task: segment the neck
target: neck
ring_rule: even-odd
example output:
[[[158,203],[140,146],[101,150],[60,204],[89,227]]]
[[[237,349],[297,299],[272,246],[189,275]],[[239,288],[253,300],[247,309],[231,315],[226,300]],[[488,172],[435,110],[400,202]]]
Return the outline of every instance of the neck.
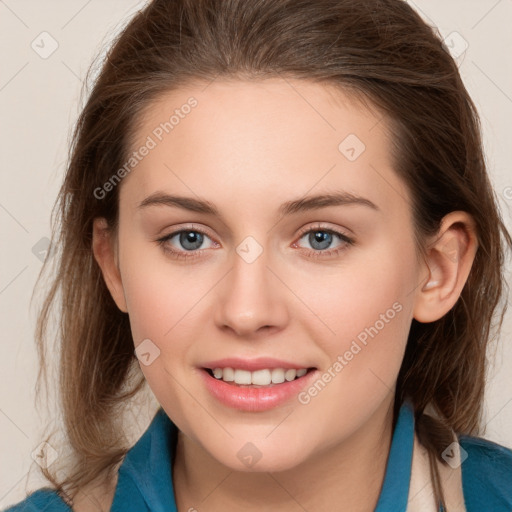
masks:
[[[276,472],[243,472],[235,471],[217,461],[197,443],[179,432],[173,469],[173,482],[178,512],[204,508],[212,512],[229,510],[260,511],[263,503],[266,511],[331,510],[358,512],[371,512],[376,506],[384,479],[392,435],[393,403],[391,396],[362,427],[349,438],[321,451],[289,470]]]

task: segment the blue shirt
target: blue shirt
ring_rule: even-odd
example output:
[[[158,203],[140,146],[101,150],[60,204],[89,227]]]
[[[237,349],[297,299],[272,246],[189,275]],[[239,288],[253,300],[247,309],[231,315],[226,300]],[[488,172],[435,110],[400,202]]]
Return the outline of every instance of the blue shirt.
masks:
[[[172,481],[172,464],[179,430],[160,407],[150,425],[138,441],[127,453],[118,471],[118,479],[111,511],[116,512],[177,512]],[[468,455],[461,466],[464,497],[468,512],[512,512],[512,450],[480,438],[460,436],[459,443]],[[414,419],[413,408],[409,402],[405,402],[400,409],[393,435],[382,489],[375,512],[406,512],[411,474],[414,433]],[[51,488],[43,488],[32,493],[24,500],[4,512],[70,512],[71,510]]]

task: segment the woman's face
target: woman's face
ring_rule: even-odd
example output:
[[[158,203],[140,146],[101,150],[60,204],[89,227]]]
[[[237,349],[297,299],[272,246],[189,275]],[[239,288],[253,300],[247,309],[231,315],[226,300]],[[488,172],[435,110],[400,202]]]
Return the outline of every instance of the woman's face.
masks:
[[[117,251],[124,297],[142,370],[159,403],[181,430],[220,462],[234,469],[248,470],[245,454],[259,456],[257,470],[281,470],[293,467],[310,457],[344,442],[390,406],[409,331],[417,290],[426,278],[416,258],[407,189],[392,169],[390,135],[386,133],[386,122],[343,93],[311,82],[273,79],[259,82],[219,81],[178,90],[152,104],[137,129],[133,148],[137,162],[120,184],[120,212]],[[235,357],[243,361],[219,363],[243,370],[245,363],[269,357],[255,367],[271,370],[255,374],[238,371],[238,378],[280,378],[280,368],[312,369],[291,385],[283,383],[253,389],[219,381],[204,370],[213,361]],[[359,198],[355,201],[343,201],[344,193]]]

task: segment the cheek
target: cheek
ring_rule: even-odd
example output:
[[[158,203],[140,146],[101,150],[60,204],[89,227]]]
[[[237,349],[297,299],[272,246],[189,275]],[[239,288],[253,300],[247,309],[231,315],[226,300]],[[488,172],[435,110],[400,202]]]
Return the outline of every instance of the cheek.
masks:
[[[305,315],[303,326],[327,355],[326,366],[331,367],[341,357],[342,368],[338,365],[339,374],[350,375],[349,390],[360,384],[367,389],[373,383],[377,386],[382,386],[381,380],[388,386],[392,387],[401,364],[411,320],[412,301],[414,295],[410,293],[413,286],[415,268],[414,263],[414,247],[409,243],[393,243],[380,240],[374,251],[368,250],[354,252],[340,264],[339,268],[313,274],[303,281],[298,292],[316,315]]]
[[[128,307],[132,335],[139,360],[140,367],[150,388],[160,403],[165,405],[167,411],[173,411],[173,416],[179,417],[180,411],[187,410],[186,400],[190,397],[182,391],[180,384],[183,380],[176,370],[186,366],[187,354],[190,349],[190,340],[196,337],[184,335],[190,331],[190,327],[198,322],[197,315],[199,311],[197,304],[206,292],[202,277],[191,275],[189,271],[166,261],[165,256],[157,255],[154,249],[131,246],[125,249],[122,268],[123,274],[123,285]],[[146,365],[142,354],[150,353]]]
[[[354,250],[336,266],[320,268],[309,273],[304,273],[300,279],[295,278],[297,293],[317,316],[323,321],[327,333],[352,337],[365,328],[372,325],[398,301],[403,306],[404,301],[411,300],[415,272],[413,247],[377,240],[370,248]],[[393,310],[389,313],[393,317]]]
[[[153,339],[161,348],[165,345],[164,341],[171,338],[175,327],[191,308],[199,291],[200,286],[190,286],[190,277],[187,277],[187,271],[183,271],[165,261],[165,257],[157,254],[154,248],[139,247],[134,244],[127,244],[122,263],[122,276],[123,286],[128,308],[133,337],[136,345],[145,338]]]

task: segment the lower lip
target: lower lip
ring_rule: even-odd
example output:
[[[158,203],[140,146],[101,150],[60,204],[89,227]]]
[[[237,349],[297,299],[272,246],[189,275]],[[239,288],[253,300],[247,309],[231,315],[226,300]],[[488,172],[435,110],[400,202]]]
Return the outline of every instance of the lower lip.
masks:
[[[266,387],[245,387],[227,383],[220,379],[213,377],[204,369],[200,369],[201,374],[207,388],[214,397],[220,402],[225,405],[242,411],[257,412],[265,411],[279,406],[285,403],[293,397],[298,395],[302,389],[308,385],[315,377],[317,370],[311,370],[303,376],[292,381],[286,381],[280,384],[276,384]]]

